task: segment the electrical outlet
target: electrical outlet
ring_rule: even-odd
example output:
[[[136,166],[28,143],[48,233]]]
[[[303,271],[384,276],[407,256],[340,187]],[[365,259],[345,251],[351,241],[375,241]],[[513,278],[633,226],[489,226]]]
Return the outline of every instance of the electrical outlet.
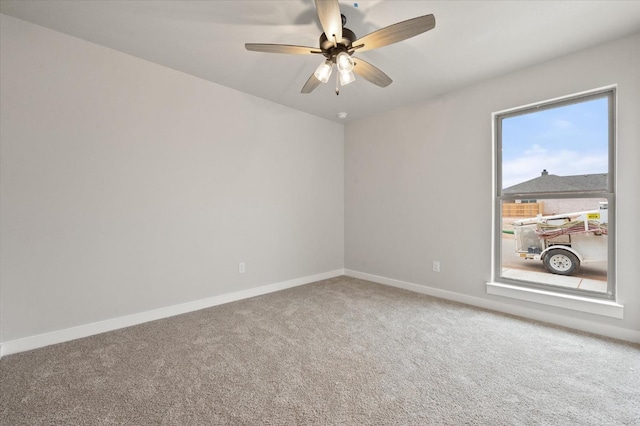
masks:
[[[440,262],[438,261],[433,261],[433,272],[440,272]]]
[[[240,262],[238,265],[238,273],[241,274],[245,273],[246,271],[246,267],[245,262]]]

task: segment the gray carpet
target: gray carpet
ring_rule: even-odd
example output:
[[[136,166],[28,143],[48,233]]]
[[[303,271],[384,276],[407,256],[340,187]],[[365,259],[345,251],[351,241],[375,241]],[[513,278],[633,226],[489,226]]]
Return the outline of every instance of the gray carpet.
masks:
[[[640,424],[640,347],[499,314],[346,277],[341,277],[3,358],[0,362],[0,424],[5,425],[73,424],[182,425],[209,424],[268,425],[371,425],[480,424],[499,425],[560,424],[593,425]]]

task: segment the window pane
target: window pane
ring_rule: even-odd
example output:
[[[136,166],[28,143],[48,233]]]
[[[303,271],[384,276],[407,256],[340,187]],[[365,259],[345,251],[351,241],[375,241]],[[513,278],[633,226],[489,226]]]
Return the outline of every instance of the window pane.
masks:
[[[606,191],[608,187],[609,141],[609,129],[608,96],[593,99],[506,117],[501,120],[501,184],[502,194],[517,194],[551,192],[583,191]]]
[[[520,203],[515,200],[501,201],[502,220],[500,268],[502,278],[536,284],[599,293],[607,293],[608,248],[608,204],[605,198],[563,198],[559,199],[538,200],[534,203]]]

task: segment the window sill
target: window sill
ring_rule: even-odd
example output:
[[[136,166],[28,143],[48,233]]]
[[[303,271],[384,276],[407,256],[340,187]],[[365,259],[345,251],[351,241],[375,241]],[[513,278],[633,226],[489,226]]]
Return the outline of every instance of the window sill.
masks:
[[[500,283],[491,282],[486,284],[488,294],[496,295],[506,297],[552,306],[604,316],[620,319],[623,319],[624,310],[624,306],[609,300],[601,300],[534,289],[521,287]]]

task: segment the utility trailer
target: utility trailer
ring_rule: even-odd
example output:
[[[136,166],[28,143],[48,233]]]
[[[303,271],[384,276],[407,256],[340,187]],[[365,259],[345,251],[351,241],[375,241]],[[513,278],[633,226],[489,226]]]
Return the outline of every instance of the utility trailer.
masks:
[[[514,222],[514,234],[516,242],[516,251],[521,258],[531,260],[541,260],[548,271],[555,274],[564,275],[572,275],[578,271],[582,263],[593,261],[606,261],[608,253],[608,215],[607,202],[600,202],[598,210],[587,211],[546,216],[539,215],[534,218],[523,219]]]

